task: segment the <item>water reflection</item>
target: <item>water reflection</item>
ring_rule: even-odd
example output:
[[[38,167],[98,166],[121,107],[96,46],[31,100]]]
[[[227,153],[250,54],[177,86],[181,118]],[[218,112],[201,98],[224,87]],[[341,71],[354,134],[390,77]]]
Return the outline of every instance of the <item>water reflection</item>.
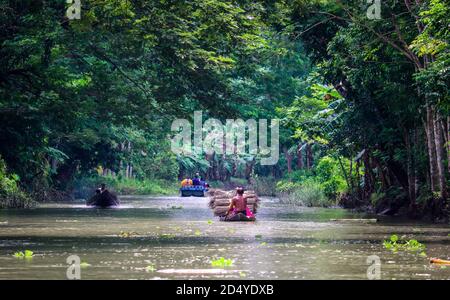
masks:
[[[375,224],[331,222],[331,219],[361,218],[366,216],[339,209],[315,209],[282,205],[275,199],[264,199],[258,214],[258,221],[254,223],[226,223],[217,221],[207,207],[208,198],[150,197],[122,197],[122,207],[111,209],[86,208],[82,203],[49,203],[33,210],[0,210],[0,279],[35,279],[39,278],[64,279],[67,266],[65,260],[70,254],[76,254],[91,265],[82,270],[82,279],[159,279],[185,278],[306,279],[366,279],[366,257],[376,254],[382,259],[382,279],[450,279],[450,269],[430,266],[427,259],[414,254],[394,254],[383,249],[380,242],[393,233],[416,239],[426,244],[428,256],[448,258],[450,254],[449,228],[444,226],[406,222],[397,222],[387,219]],[[211,267],[211,260],[219,257],[234,259],[234,265],[218,271]],[[13,258],[12,253],[27,249],[34,250],[35,256],[29,261]],[[148,271],[148,265],[153,265],[155,270]]]

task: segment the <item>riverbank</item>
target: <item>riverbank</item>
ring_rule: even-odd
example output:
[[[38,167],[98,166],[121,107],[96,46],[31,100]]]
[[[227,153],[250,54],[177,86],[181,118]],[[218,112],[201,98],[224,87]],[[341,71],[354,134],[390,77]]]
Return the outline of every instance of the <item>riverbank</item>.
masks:
[[[374,214],[381,216],[390,216],[402,218],[415,219],[437,223],[449,223],[450,219],[450,208],[447,203],[435,195],[424,192],[412,207],[405,194],[402,190],[396,189],[389,189],[385,193],[377,192],[372,192],[367,199],[361,198],[362,188],[350,190],[339,176],[332,176],[324,181],[323,176],[316,176],[311,173],[309,174],[292,174],[288,177],[278,180],[271,177],[258,177],[252,178],[248,188],[254,190],[259,196],[267,196],[279,198],[281,203],[297,206],[335,208],[342,208],[350,211]]]
[[[0,208],[28,208],[35,207],[44,202],[69,202],[78,199],[88,199],[94,195],[95,191],[102,183],[106,184],[108,189],[119,195],[135,195],[158,196],[173,196],[178,195],[179,191],[178,182],[155,179],[146,179],[142,180],[134,179],[122,179],[110,177],[84,177],[76,180],[65,190],[61,190],[51,187],[46,187],[36,191],[28,193],[22,190],[14,179],[14,177],[8,176],[4,173],[0,172]]]
[[[120,178],[107,176],[103,177],[95,176],[97,177],[86,177],[78,179],[74,182],[73,192],[72,194],[74,198],[83,199],[87,199],[91,197],[96,188],[100,186],[102,183],[106,184],[108,189],[120,195],[136,195],[159,196],[172,196],[178,194],[179,184],[178,182],[158,179],[148,179]]]
[[[19,177],[15,174],[8,173],[4,160],[0,157],[0,208],[27,208],[35,206],[36,202],[32,200],[32,198],[19,187]]]

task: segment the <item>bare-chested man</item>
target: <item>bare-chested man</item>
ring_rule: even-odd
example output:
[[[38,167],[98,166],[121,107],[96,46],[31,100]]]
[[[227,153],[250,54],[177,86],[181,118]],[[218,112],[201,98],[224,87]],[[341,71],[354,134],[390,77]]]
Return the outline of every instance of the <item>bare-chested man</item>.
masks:
[[[246,215],[247,203],[247,197],[244,196],[244,188],[240,187],[236,189],[237,193],[238,194],[234,197],[233,197],[228,210],[227,215],[228,215],[234,210],[235,215],[236,214],[241,213],[245,215]]]

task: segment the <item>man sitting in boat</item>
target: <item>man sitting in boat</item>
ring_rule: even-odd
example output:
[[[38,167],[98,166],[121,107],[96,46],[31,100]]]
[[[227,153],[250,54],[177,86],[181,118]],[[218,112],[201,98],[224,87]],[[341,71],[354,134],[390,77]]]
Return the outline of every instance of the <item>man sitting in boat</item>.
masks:
[[[194,176],[194,180],[193,178],[192,182],[194,186],[198,186],[201,185],[200,175],[199,177],[198,173]]]
[[[100,194],[104,192],[105,190],[106,192],[106,184],[102,183],[100,187],[96,189],[96,194]]]
[[[120,202],[117,196],[113,193],[109,192],[107,188],[106,189],[106,184],[101,184],[101,186],[100,187],[96,189],[96,193],[93,197],[88,200],[86,204],[89,206],[106,207],[119,206]]]
[[[241,186],[236,189],[237,194],[236,196],[232,198],[229,208],[226,214],[226,218],[231,218],[239,214],[249,217],[247,214],[248,209],[247,206],[247,198],[244,194],[244,190]]]
[[[181,185],[182,187],[191,186],[193,183],[191,179],[189,178],[191,177],[189,177],[185,178],[185,179],[181,181]]]

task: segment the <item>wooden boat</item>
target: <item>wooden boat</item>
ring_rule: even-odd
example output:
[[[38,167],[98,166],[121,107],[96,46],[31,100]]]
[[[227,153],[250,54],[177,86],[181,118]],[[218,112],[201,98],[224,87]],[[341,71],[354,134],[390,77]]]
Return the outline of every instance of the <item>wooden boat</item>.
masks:
[[[180,192],[182,197],[188,197],[192,196],[197,197],[203,197],[205,196],[205,192],[209,190],[202,185],[198,185],[196,186],[188,186],[182,187],[180,188]]]
[[[118,197],[114,194],[108,191],[109,190],[104,190],[103,192],[99,193],[96,194],[87,201],[86,205],[91,206],[93,206],[103,208],[118,206],[120,203]]]
[[[253,217],[248,217],[242,213],[238,213],[231,216],[222,216],[218,219],[221,221],[230,222],[252,222],[256,221],[256,219],[253,215]]]
[[[450,260],[445,260],[437,258],[431,258],[430,261],[430,263],[434,264],[445,265],[450,265]]]

